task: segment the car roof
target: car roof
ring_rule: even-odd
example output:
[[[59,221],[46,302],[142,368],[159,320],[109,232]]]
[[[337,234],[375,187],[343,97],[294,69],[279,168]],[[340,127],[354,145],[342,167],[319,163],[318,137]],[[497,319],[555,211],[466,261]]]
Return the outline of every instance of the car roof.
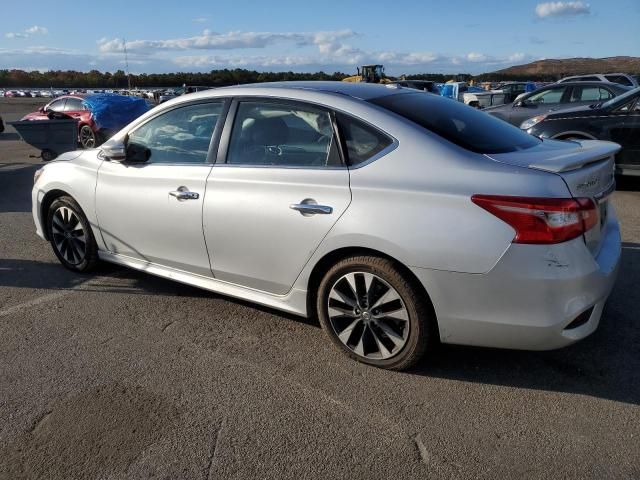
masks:
[[[564,82],[558,82],[551,84],[546,85],[536,90],[547,89],[545,88],[554,87],[579,86],[601,86],[611,88],[620,88],[624,90],[628,90],[632,88],[632,87],[627,86],[613,82],[601,81],[566,81]]]
[[[205,98],[209,96],[218,96],[217,92],[223,92],[228,95],[260,94],[266,90],[279,90],[279,93],[288,94],[298,92],[302,90],[324,93],[340,94],[363,100],[367,100],[379,97],[395,94],[400,92],[403,88],[396,85],[391,86],[387,86],[379,84],[332,81],[292,81],[288,82],[272,82],[248,84],[220,88],[194,93],[192,98]]]

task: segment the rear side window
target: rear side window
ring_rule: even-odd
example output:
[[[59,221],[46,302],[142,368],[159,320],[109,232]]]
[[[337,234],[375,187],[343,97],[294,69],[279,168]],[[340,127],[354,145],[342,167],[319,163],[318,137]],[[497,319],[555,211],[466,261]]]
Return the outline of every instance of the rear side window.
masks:
[[[633,86],[633,84],[627,77],[620,75],[605,75],[605,78],[609,81],[615,83],[621,84],[627,86]]]
[[[601,87],[591,86],[587,86],[583,87],[573,86],[570,102],[577,102],[600,101],[605,101],[613,97],[607,90]]]
[[[527,149],[539,144],[540,140],[501,120],[460,102],[442,97],[420,93],[405,93],[380,97],[369,101],[406,118],[449,141],[468,150],[479,153],[503,153]]]
[[[84,106],[82,104],[82,100],[78,98],[68,98],[65,106],[64,111],[78,111],[85,110]]]
[[[336,114],[338,124],[343,140],[346,145],[348,165],[355,166],[367,161],[379,153],[393,143],[392,139],[384,133],[369,125],[352,117],[342,114]]]

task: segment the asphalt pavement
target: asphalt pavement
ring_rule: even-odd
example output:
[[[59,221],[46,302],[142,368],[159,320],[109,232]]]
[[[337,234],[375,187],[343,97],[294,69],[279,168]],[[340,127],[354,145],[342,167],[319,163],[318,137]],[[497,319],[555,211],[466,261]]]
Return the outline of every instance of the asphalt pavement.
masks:
[[[60,266],[48,244],[35,236],[30,201],[33,172],[41,163],[28,155],[38,153],[18,140],[10,127],[0,138],[0,478],[93,479],[148,478],[229,479],[296,479],[319,478],[378,479],[504,478],[640,479],[640,179],[622,179],[613,198],[622,226],[624,245],[621,273],[596,334],[573,346],[552,352],[523,352],[449,346],[442,346],[410,373],[387,372],[353,362],[334,349],[317,323],[105,263],[92,275],[73,274]],[[6,122],[17,119],[40,101],[0,101],[0,114]]]

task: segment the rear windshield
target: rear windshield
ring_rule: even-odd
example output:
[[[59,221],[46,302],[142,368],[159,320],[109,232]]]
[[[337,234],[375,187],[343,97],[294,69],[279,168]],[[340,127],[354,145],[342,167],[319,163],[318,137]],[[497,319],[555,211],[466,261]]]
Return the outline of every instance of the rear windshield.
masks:
[[[457,101],[431,94],[415,92],[390,95],[369,100],[372,103],[382,107],[406,118],[453,143],[473,152],[488,154],[504,153],[527,149],[535,146],[541,141],[504,121]]]

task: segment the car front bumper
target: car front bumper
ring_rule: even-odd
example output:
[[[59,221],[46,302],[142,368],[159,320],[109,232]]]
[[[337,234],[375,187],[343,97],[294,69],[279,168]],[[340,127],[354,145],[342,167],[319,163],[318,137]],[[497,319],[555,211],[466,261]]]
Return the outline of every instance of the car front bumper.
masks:
[[[431,297],[437,316],[441,342],[445,343],[528,350],[550,350],[571,344],[593,333],[597,328],[607,299],[614,285],[617,276],[621,254],[621,243],[619,227],[613,206],[610,204],[607,222],[597,255],[593,256],[586,246],[582,237],[556,245],[532,245],[512,244],[491,271],[484,274],[471,274],[412,268],[413,273],[418,277]]]

